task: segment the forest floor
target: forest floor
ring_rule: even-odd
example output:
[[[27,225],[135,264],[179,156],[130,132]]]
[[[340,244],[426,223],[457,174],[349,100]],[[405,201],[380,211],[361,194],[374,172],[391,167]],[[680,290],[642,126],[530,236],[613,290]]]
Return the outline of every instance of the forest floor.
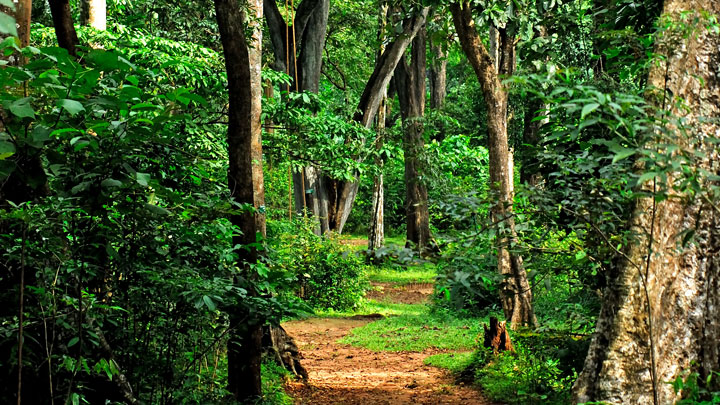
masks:
[[[372,289],[366,297],[366,305],[352,313],[329,313],[319,317],[288,322],[282,325],[296,341],[304,358],[303,365],[309,372],[308,382],[292,381],[287,383],[286,389],[298,404],[492,404],[475,389],[457,382],[448,370],[428,365],[434,357],[440,362],[456,362],[460,356],[468,360],[478,331],[476,325],[469,325],[462,321],[431,314],[427,303],[433,289],[425,270],[411,270],[407,274],[420,274],[416,279],[371,274]]]

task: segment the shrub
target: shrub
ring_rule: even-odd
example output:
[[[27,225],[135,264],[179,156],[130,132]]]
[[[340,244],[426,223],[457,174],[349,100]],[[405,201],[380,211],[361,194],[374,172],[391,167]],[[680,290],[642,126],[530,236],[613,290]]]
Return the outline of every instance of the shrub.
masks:
[[[533,404],[544,404],[567,403],[570,398],[570,391],[578,371],[582,366],[589,343],[589,339],[578,339],[570,335],[557,336],[529,335],[514,335],[516,353],[507,352],[494,356],[490,350],[482,348],[475,352],[469,370],[474,374],[475,382],[481,386],[485,394],[492,400],[501,400],[508,403]]]
[[[272,266],[283,268],[296,276],[300,284],[295,292],[311,306],[318,309],[326,309],[343,310],[355,307],[363,296],[368,285],[365,265],[362,258],[352,252],[350,248],[341,244],[337,235],[319,236],[313,233],[314,223],[310,220],[302,218],[293,222],[283,221],[271,224],[279,235],[275,240],[270,253]]]

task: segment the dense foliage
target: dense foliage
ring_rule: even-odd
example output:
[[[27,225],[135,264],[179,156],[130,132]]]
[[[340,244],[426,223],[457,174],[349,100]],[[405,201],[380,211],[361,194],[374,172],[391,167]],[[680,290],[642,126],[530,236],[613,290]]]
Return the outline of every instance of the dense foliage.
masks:
[[[267,220],[267,233],[257,245],[261,260],[248,266],[254,277],[245,277],[232,238],[240,232],[227,218],[249,208],[234,203],[228,190],[228,81],[212,2],[115,0],[107,1],[108,31],[78,25],[79,55],[58,47],[52,17],[44,2],[33,3],[30,47],[21,48],[13,36],[0,44],[0,401],[15,400],[19,373],[26,403],[128,403],[124,383],[141,403],[228,403],[227,340],[237,327],[229,320],[240,308],[268,325],[322,311],[343,313],[363,308],[371,282],[430,269],[421,282],[434,282],[431,309],[373,322],[346,338],[346,342],[380,350],[462,349],[479,331],[479,320],[504,313],[499,293],[509,277],[498,273],[498,253],[505,248],[522,258],[540,327],[511,332],[518,352],[497,355],[480,346],[460,362],[444,357],[430,360],[479,385],[490,399],[512,403],[567,403],[586,354],[604,293],[636,236],[628,226],[638,199],[698,198],[715,205],[720,195],[717,173],[695,168],[705,156],[694,149],[702,141],[684,121],[670,113],[666,94],[647,85],[648,70],[663,57],[654,53],[658,34],[692,36],[699,27],[718,32],[717,16],[673,21],[660,17],[660,3],[649,1],[471,1],[483,43],[490,47],[488,24],[500,25],[514,37],[513,73],[500,78],[508,91],[508,139],[515,164],[507,169],[515,183],[512,244],[501,247],[509,222],[493,218],[491,210],[502,198],[490,182],[489,115],[482,88],[455,37],[446,1],[392,1],[387,11],[375,0],[331,2],[318,93],[291,91],[296,78],[274,70],[270,31],[264,26],[262,81],[264,206],[256,208]],[[427,3],[434,7],[426,29],[430,42],[441,43],[444,56],[427,47],[428,65],[447,62],[447,88],[443,108],[426,107],[425,116],[413,118],[422,125],[421,169],[415,179],[406,179],[406,123],[401,118],[396,79],[390,82],[383,132],[363,126],[353,118],[383,47],[402,36],[403,21]],[[293,183],[293,177],[311,166],[332,181],[357,182],[358,190],[345,230],[351,240],[332,233],[319,235],[317,217],[295,205],[296,194],[305,199],[315,191]],[[433,248],[418,252],[405,239],[410,203],[406,194],[410,180],[425,185]],[[717,403],[716,373],[704,381],[690,369],[672,384],[685,403]],[[384,177],[384,219],[387,246],[366,252],[356,247],[372,227],[374,188],[379,175]],[[262,365],[266,403],[291,403],[281,384],[290,374],[268,357]],[[0,28],[4,36],[18,31],[2,8]],[[289,19],[302,9],[278,2],[282,16]],[[689,229],[678,236],[683,247],[693,242],[695,234]],[[82,10],[73,2],[71,16],[80,22]]]

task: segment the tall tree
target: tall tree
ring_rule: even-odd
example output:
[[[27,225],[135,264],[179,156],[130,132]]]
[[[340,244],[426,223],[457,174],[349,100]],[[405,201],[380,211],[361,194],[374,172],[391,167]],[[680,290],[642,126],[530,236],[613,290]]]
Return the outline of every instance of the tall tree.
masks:
[[[502,77],[512,75],[514,69],[515,39],[510,30],[502,27],[491,27],[491,31],[496,30],[498,34],[497,56],[493,57],[478,35],[472,13],[471,1],[463,1],[450,4],[453,21],[463,50],[473,68],[481,87],[488,114],[489,164],[491,190],[495,193],[497,201],[491,208],[493,221],[501,224],[498,239],[498,270],[504,277],[500,290],[502,305],[506,318],[513,328],[523,325],[538,326],[532,303],[532,292],[529,284],[521,255],[512,249],[517,240],[513,215],[514,184],[513,175],[513,159],[508,142],[507,123],[508,93],[501,80]]]
[[[289,73],[294,81],[292,89],[299,92],[305,91],[317,93],[322,72],[322,54],[325,44],[329,12],[329,0],[302,0],[296,10],[291,7],[295,4],[290,3],[290,26],[284,19],[275,0],[264,0],[265,11],[274,53],[273,69]],[[319,227],[315,232],[322,233],[330,230],[327,209],[326,187],[321,171],[315,167],[310,165],[293,174],[293,180],[296,211],[301,212],[305,211],[319,219]]]
[[[381,171],[374,179],[372,198],[372,208],[368,239],[368,250],[373,251],[384,244],[384,177]],[[385,94],[378,108],[376,129],[377,133],[376,146],[378,150],[382,148],[384,142],[385,124],[387,108],[387,90],[385,90]],[[385,28],[387,21],[387,16],[389,9],[387,3],[381,2],[379,18],[378,40],[381,45],[377,57],[378,62],[385,49],[384,43],[387,35]],[[382,168],[384,163],[381,157],[377,157],[376,162],[378,168]]]
[[[82,0],[81,3],[82,6],[81,19],[83,25],[90,26],[98,30],[102,30],[103,31],[107,29],[107,9],[106,0]]]
[[[366,128],[370,128],[381,103],[386,94],[386,90],[397,66],[409,45],[425,23],[430,7],[425,7],[413,13],[404,19],[402,23],[402,32],[396,36],[394,40],[388,44],[378,61],[373,72],[367,82],[360,99],[354,119]],[[328,193],[329,215],[331,229],[341,232],[348,217],[358,191],[358,181],[344,181],[328,179],[329,189],[333,193]]]
[[[55,31],[59,46],[68,50],[71,55],[75,56],[77,53],[78,37],[73,22],[69,0],[49,0],[50,7]]]
[[[421,253],[428,245],[430,237],[427,188],[422,179],[425,171],[423,159],[424,139],[424,126],[422,121],[425,107],[426,91],[426,37],[425,28],[422,28],[415,37],[412,43],[410,64],[404,57],[399,63],[395,72],[395,81],[403,123],[403,145],[405,165],[405,173],[406,199],[405,203],[407,234],[407,242],[415,245]]]
[[[701,382],[712,372],[720,369],[720,260],[720,211],[706,191],[719,187],[716,180],[701,181],[697,195],[682,195],[673,188],[686,172],[707,173],[714,178],[720,172],[717,142],[720,131],[720,83],[717,78],[718,50],[720,46],[720,35],[708,28],[704,16],[720,14],[720,3],[712,0],[666,0],[663,8],[668,28],[657,37],[656,53],[663,56],[650,70],[649,85],[663,91],[657,101],[661,116],[659,122],[675,134],[667,140],[654,140],[644,147],[663,153],[672,150],[691,150],[697,158],[692,167],[674,169],[666,176],[658,176],[641,186],[643,192],[650,195],[637,201],[631,226],[637,239],[625,250],[623,262],[608,279],[613,281],[603,295],[603,305],[585,365],[574,386],[575,402],[598,401],[615,404],[645,403],[668,404],[679,399],[669,383],[689,370],[700,372]],[[679,134],[677,124],[667,123],[666,114],[675,117],[690,134]],[[689,232],[694,232],[694,239],[685,246],[681,238]],[[652,195],[661,188],[670,198],[657,199]],[[689,21],[699,21],[690,27],[692,33],[687,32]]]
[[[260,101],[261,93],[260,70],[261,30],[257,23],[262,17],[262,0],[248,0],[247,9],[250,14],[247,20],[252,31],[252,37],[245,38],[245,19],[237,0],[215,0],[216,15],[225,57],[229,91],[228,146],[229,161],[228,180],[231,197],[235,203],[256,208],[253,210],[245,209],[240,213],[231,215],[231,221],[241,232],[233,237],[233,245],[239,247],[236,251],[239,266],[244,273],[236,281],[252,295],[256,294],[252,284],[255,277],[252,265],[258,261],[256,233],[262,230],[264,220],[255,213],[261,208],[256,205],[262,193],[262,187],[257,185],[263,176],[253,159],[261,159],[260,140]],[[228,387],[236,399],[243,401],[260,396],[262,392],[260,375],[262,344],[262,326],[265,321],[242,304],[231,314],[230,321],[232,332],[228,342]]]

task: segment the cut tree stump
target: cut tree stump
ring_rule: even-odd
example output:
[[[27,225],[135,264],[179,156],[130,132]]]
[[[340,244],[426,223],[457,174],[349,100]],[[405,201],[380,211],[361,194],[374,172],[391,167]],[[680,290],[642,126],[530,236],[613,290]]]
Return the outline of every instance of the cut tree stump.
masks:
[[[306,379],[308,378],[308,374],[306,370],[300,363],[301,355],[298,348],[293,339],[280,325],[276,326],[265,326],[263,336],[263,347],[266,354],[271,356],[276,360],[278,364],[282,365],[296,376]]]
[[[515,352],[514,348],[512,344],[511,339],[507,330],[505,321],[499,322],[496,317],[490,317],[489,329],[487,324],[483,324],[484,332],[484,347],[493,349],[493,353],[496,354],[505,351]]]

